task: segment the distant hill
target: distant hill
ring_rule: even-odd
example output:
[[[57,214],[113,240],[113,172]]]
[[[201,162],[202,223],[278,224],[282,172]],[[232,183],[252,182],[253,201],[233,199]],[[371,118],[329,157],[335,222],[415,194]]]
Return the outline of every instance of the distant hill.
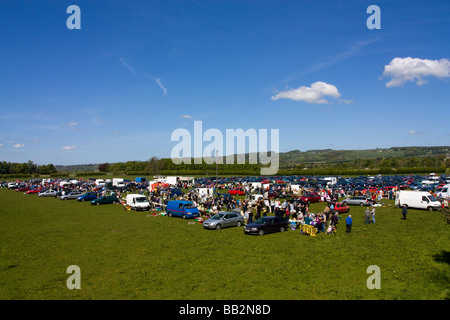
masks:
[[[82,164],[78,165],[55,165],[55,169],[56,168],[58,172],[68,172],[72,173],[89,172],[93,172],[98,171],[98,168],[99,164]]]
[[[382,148],[359,150],[334,150],[330,149],[312,150],[305,151],[295,150],[283,153],[280,153],[280,168],[299,167],[324,166],[328,165],[351,164],[361,160],[400,159],[443,156],[441,157],[450,158],[450,146],[443,146],[425,147],[417,146],[415,147],[400,147]],[[59,172],[70,172],[74,173],[89,172],[93,172],[98,171],[99,164],[83,164],[79,165],[54,165]]]
[[[296,150],[284,153],[280,153],[280,166],[297,164],[328,163],[350,162],[355,160],[386,159],[401,158],[420,157],[442,155],[450,155],[450,146],[440,146],[438,147],[399,147],[370,149],[362,150],[334,150],[330,149],[316,150],[311,150],[303,152]]]

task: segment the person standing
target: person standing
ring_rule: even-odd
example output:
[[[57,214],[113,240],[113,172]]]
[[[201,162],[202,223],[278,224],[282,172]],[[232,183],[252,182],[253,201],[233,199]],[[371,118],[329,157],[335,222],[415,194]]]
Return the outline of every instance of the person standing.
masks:
[[[373,206],[371,212],[372,219],[372,223],[375,223],[375,209]]]
[[[365,214],[365,223],[370,223],[370,220],[371,212],[368,207],[366,207]]]
[[[338,219],[339,219],[338,216],[338,212],[337,212],[333,214],[332,213],[331,222],[332,226],[336,229],[337,229]]]
[[[351,232],[352,224],[352,219],[350,214],[346,219],[346,232],[349,233]]]
[[[402,210],[403,218],[401,219],[406,220],[407,212],[407,206],[408,205],[404,204]]]
[[[253,222],[253,210],[250,206],[248,209],[249,215],[248,224],[249,222],[249,224]]]

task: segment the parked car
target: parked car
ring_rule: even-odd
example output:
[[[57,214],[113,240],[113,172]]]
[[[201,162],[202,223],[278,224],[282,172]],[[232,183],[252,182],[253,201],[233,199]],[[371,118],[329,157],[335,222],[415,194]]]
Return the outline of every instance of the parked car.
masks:
[[[300,196],[300,200],[306,203],[313,203],[320,202],[320,198],[321,198],[319,194],[317,193],[308,193],[301,197]]]
[[[19,186],[16,191],[21,192],[25,192],[30,190],[31,188],[27,186]]]
[[[237,211],[233,212],[220,212],[209,219],[203,222],[203,225],[204,229],[214,229],[219,230],[225,227],[235,227],[233,226],[239,227],[244,223],[244,219],[242,215]]]
[[[84,193],[77,191],[73,191],[71,192],[70,192],[60,196],[59,197],[61,200],[65,200],[76,199]]]
[[[90,202],[92,206],[93,205],[108,204],[113,204],[118,203],[120,202],[118,198],[115,196],[110,195],[106,195],[99,198],[95,199]]]
[[[42,191],[38,193],[38,197],[55,197],[59,194],[54,190],[50,189],[48,190]]]
[[[280,217],[266,216],[267,217],[262,217],[258,219],[254,222],[249,224],[244,227],[244,233],[249,234],[257,234],[261,236],[267,233],[276,232],[283,232],[287,230],[289,225],[289,220],[285,218]]]
[[[8,189],[16,189],[18,188],[18,184],[13,182],[9,182],[8,185]]]
[[[342,199],[342,204],[347,205],[354,205],[365,206],[369,206],[371,203],[369,199],[364,196],[355,196],[353,197],[344,199],[343,201]]]
[[[25,193],[30,194],[37,194],[42,191],[44,191],[43,189],[39,188],[34,188],[29,190]]]
[[[335,203],[334,206],[334,211],[336,211],[340,213],[348,213],[350,211],[350,207],[345,204],[341,203]]]
[[[240,189],[232,189],[228,191],[228,194],[233,195],[245,195],[245,191]]]
[[[83,194],[77,198],[75,199],[78,201],[82,201],[82,202],[86,201],[90,201],[98,198],[97,193],[93,192],[88,192]]]

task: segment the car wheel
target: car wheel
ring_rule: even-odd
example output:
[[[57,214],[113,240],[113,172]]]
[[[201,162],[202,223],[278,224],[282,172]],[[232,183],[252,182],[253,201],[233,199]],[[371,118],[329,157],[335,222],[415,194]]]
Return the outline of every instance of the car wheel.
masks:
[[[184,213],[182,216],[183,219],[186,219],[186,215]]]
[[[285,228],[283,227],[281,227],[280,232],[285,232]]]
[[[240,227],[242,225],[241,221],[238,221],[236,225],[238,227]]]
[[[428,207],[427,210],[431,212],[432,210],[433,212],[433,208],[432,207]]]
[[[172,213],[170,212],[167,213],[169,217],[172,217]]]
[[[96,205],[100,205],[100,203],[98,202],[96,202]]]
[[[84,198],[80,201],[85,202],[85,199]]]
[[[215,229],[218,230],[219,230],[223,227],[219,224],[217,224]]]
[[[262,229],[258,231],[260,232],[258,234],[261,236],[265,235],[264,234],[264,230]]]
[[[363,207],[364,205],[363,201],[362,203],[361,201],[360,206]]]
[[[349,205],[347,203],[347,202],[344,201],[343,204],[345,206]]]

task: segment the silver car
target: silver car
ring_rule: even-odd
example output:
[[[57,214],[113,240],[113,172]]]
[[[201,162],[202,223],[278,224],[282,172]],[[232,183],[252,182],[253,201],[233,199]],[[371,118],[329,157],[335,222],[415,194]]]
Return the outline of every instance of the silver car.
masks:
[[[51,197],[49,196],[56,197],[58,195],[56,191],[52,190],[45,190],[47,191],[43,191],[38,193],[38,197]]]
[[[365,206],[369,206],[371,203],[368,198],[367,198],[364,196],[352,196],[354,197],[344,199],[342,200],[342,204],[347,205],[354,205]]]
[[[70,192],[64,195],[61,195],[59,198],[62,200],[76,199],[77,198],[81,195],[83,194],[83,192],[73,191],[74,192]]]
[[[203,222],[203,225],[204,229],[214,229],[219,230],[225,227],[232,227],[236,226],[239,227],[243,224],[244,220],[243,216],[237,211],[233,211],[231,212],[220,212],[215,215],[211,218]]]

